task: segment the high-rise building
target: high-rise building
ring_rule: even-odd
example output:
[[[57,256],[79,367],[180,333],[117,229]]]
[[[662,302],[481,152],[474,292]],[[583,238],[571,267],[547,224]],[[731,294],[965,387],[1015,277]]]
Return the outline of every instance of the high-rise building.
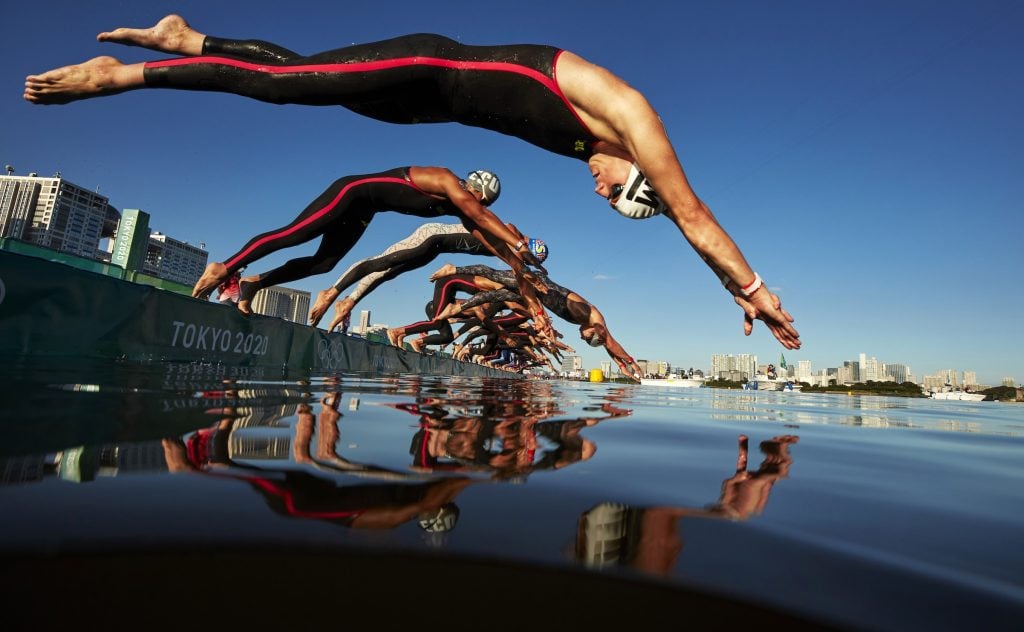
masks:
[[[837,384],[850,384],[855,383],[858,379],[855,377],[854,366],[858,363],[844,362],[844,366],[837,369],[836,378],[835,377]]]
[[[305,323],[308,318],[310,303],[310,293],[280,286],[274,286],[269,288],[264,288],[258,292],[252,302],[252,308],[255,313],[276,317],[299,323]]]
[[[562,358],[561,371],[578,376],[582,373],[583,362],[581,356],[568,356]]]
[[[358,333],[362,335],[366,335],[368,333],[370,325],[370,310],[362,310],[360,314],[359,323],[359,328]]]
[[[972,371],[963,371],[963,385],[966,387],[977,386],[978,382],[976,372]]]
[[[1014,387],[1016,383],[1014,378],[1011,376],[1004,376],[1002,379],[1002,386]]]
[[[884,374],[881,365],[875,357],[868,358],[863,352],[859,356],[859,364],[858,362],[859,372],[858,381],[864,383],[871,381],[883,381]]]
[[[753,378],[757,371],[757,356],[749,354],[730,355],[716,354],[711,358],[712,365],[711,372],[712,378],[740,381]]]
[[[908,381],[912,381],[912,375],[908,366],[903,364],[895,363],[887,363],[883,365],[883,368],[884,375],[898,383],[903,383]]]
[[[189,285],[195,284],[201,276],[207,264],[208,254],[206,250],[200,246],[196,246],[177,240],[159,232],[153,232],[149,237],[149,242],[143,271],[156,277]]]
[[[798,382],[803,382],[810,383],[812,376],[812,363],[808,360],[799,360],[797,363],[796,373],[795,377]]]
[[[0,177],[0,236],[18,239],[56,250],[88,258],[96,258],[100,240],[105,234],[110,235],[108,218],[117,218],[118,213],[109,203],[107,197],[81,187],[63,179],[59,173],[52,177],[40,177],[33,173],[26,176],[14,176],[9,173]]]

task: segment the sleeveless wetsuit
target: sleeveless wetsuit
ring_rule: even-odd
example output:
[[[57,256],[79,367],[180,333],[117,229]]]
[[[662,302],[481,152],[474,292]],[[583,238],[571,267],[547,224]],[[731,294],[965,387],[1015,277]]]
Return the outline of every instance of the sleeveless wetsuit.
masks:
[[[201,56],[149,62],[143,67],[146,87],[226,92],[278,104],[338,105],[376,120],[402,124],[456,122],[513,136],[557,154],[587,160],[596,140],[559,88],[555,75],[555,64],[562,50],[549,46],[526,44],[494,46],[469,46],[439,35],[416,34],[304,56],[258,39],[243,41],[206,37]]]
[[[225,261],[228,274],[278,250],[300,244],[322,235],[321,245],[313,256],[294,259],[260,277],[263,287],[329,271],[352,247],[362,235],[376,213],[387,211],[428,218],[459,213],[448,200],[435,197],[425,192],[410,181],[407,166],[373,174],[347,176],[336,181],[286,226],[258,235],[250,240],[241,250]]]

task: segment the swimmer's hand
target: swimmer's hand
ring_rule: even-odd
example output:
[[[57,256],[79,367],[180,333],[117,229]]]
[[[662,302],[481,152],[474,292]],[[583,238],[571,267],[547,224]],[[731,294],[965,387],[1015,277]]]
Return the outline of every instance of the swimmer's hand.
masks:
[[[762,286],[749,297],[735,296],[734,300],[744,311],[744,334],[748,336],[752,333],[754,319],[762,320],[779,342],[786,348],[792,350],[799,349],[802,344],[798,331],[793,327],[794,317],[781,307],[781,302],[778,296],[770,292],[766,287]]]

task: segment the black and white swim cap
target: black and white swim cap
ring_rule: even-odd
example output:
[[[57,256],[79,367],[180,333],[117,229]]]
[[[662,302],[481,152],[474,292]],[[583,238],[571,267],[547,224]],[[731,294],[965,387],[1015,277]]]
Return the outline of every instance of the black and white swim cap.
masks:
[[[663,213],[666,207],[647,179],[634,163],[631,167],[628,177],[617,200],[612,203],[612,207],[623,216],[633,219],[644,219]]]
[[[420,528],[428,532],[444,532],[451,531],[455,526],[458,520],[460,512],[457,506],[453,503],[447,503],[440,508],[436,513],[422,515],[418,521]]]
[[[492,172],[484,170],[477,170],[469,173],[466,179],[467,187],[471,188],[481,193],[481,203],[486,206],[491,204],[497,200],[500,195],[501,186],[498,176]]]

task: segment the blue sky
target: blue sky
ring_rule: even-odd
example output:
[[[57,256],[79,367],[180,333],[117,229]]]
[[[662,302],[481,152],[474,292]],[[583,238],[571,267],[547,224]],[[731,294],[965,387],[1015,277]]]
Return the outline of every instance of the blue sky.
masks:
[[[269,40],[307,53],[414,32],[439,32],[469,44],[542,42],[566,48],[608,68],[644,92],[661,115],[693,186],[795,318],[805,346],[786,361],[811,360],[816,371],[868,353],[881,361],[907,363],[918,376],[946,368],[973,370],[990,385],[1009,375],[1024,381],[1022,322],[1024,113],[1024,5],[1016,2],[554,2],[441,2],[433,9],[420,2],[155,2],[38,0],[6,4],[3,15],[0,159],[19,174],[60,172],[74,183],[106,193],[115,207],[147,210],[153,228],[192,243],[205,242],[214,260],[226,259],[252,235],[284,224],[337,177],[411,164],[447,166],[458,173],[486,167],[502,177],[503,194],[494,211],[550,245],[550,276],[600,307],[614,334],[635,357],[706,368],[713,353],[754,353],[762,362],[777,361],[782,348],[761,325],[749,339],[742,335],[742,315],[675,228],[663,218],[632,222],[617,215],[594,193],[587,166],[496,133],[453,125],[398,126],[375,122],[337,107],[274,106],[229,95],[149,90],[52,107],[31,106],[20,98],[24,76],[104,54],[135,62],[163,57],[150,51],[96,42],[94,34],[118,26],[148,26],[168,12],[179,12],[202,33]],[[379,322],[395,325],[417,321],[429,296],[428,267],[384,285],[361,304]],[[419,223],[415,218],[383,213],[336,271],[408,235]],[[608,356],[579,342],[575,327],[555,322],[592,368]],[[249,271],[258,272],[313,251],[316,242],[256,262]],[[313,292],[333,283],[334,273],[290,284]],[[454,258],[454,263],[480,263],[480,258]]]

